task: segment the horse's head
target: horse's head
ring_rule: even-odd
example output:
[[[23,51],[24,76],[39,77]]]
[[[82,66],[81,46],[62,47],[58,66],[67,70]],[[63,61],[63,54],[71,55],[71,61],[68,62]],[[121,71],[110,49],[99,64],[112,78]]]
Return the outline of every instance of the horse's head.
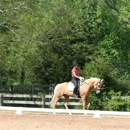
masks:
[[[96,94],[99,94],[100,92],[100,90],[102,85],[103,79],[101,79],[97,80],[94,84],[94,87],[96,91]]]

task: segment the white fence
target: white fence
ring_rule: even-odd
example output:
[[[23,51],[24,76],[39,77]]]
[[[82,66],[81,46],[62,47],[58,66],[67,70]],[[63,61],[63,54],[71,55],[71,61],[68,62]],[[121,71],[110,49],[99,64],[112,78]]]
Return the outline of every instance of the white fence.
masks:
[[[17,107],[8,107],[0,106],[0,110],[3,110],[16,111],[16,114],[23,114],[25,112],[43,112],[56,114],[57,113],[66,113],[70,115],[73,113],[78,114],[87,114],[85,115],[90,114],[95,116],[93,117],[97,117],[99,118],[103,116],[101,115],[105,115],[120,116],[130,116],[130,112],[116,111],[103,111],[95,110],[97,111],[93,110],[83,110],[69,109],[70,110],[62,109],[55,109],[39,108],[33,108]]]
[[[21,105],[25,104],[23,105],[27,104],[25,105],[41,105],[43,109],[46,105],[48,105],[50,106],[50,99],[52,99],[52,95],[36,95],[20,94],[0,94],[0,106],[14,105],[18,104]],[[82,103],[78,101],[82,100],[80,98],[76,98],[70,97],[68,105],[75,106],[81,106],[82,104]],[[64,101],[60,101],[62,102],[58,102],[57,105],[64,105]],[[74,98],[77,101],[73,101]],[[60,98],[64,99],[63,97]],[[40,100],[35,100],[38,99]]]

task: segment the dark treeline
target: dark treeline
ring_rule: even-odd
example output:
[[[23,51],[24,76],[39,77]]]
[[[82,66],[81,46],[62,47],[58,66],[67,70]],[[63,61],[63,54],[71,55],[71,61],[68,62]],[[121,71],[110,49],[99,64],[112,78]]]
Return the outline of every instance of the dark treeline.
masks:
[[[105,0],[59,0],[36,0],[1,0],[0,3],[0,71],[0,85],[36,84],[55,84],[71,80],[70,70],[71,70],[73,61],[78,61],[80,68],[80,73],[84,78],[96,77],[105,79],[102,88],[102,93],[98,97],[92,92],[91,100],[94,105],[91,109],[121,110],[130,111],[130,102],[117,99],[110,101],[111,95],[122,96],[130,96],[130,36],[129,38],[130,31],[130,23],[129,14],[130,2],[125,0],[120,1],[114,0],[109,1]]]

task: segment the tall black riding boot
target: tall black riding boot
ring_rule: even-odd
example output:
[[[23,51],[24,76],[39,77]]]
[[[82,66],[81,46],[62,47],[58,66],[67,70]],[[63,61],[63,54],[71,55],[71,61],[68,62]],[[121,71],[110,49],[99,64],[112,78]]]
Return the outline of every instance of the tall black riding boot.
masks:
[[[74,98],[75,96],[77,98],[78,97],[77,94],[77,87],[75,87],[73,91]]]

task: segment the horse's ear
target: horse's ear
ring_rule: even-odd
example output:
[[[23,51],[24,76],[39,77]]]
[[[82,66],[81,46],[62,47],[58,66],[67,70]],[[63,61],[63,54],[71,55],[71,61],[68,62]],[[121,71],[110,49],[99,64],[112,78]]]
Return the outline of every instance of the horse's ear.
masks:
[[[103,79],[101,79],[101,82],[103,82]]]

